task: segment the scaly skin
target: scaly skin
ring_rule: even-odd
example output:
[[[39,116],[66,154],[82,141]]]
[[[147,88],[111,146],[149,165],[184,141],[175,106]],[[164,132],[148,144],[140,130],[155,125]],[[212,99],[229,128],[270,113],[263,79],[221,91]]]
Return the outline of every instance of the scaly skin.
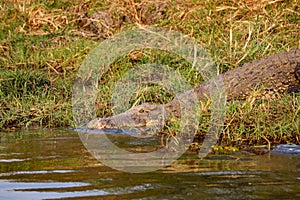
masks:
[[[284,92],[288,90],[290,92],[299,91],[300,85],[299,77],[300,69],[300,49],[296,49],[288,52],[284,52],[247,63],[245,63],[242,67],[238,67],[233,70],[229,71],[214,78],[212,81],[216,78],[223,80],[228,100],[245,98],[256,88],[262,86],[267,90],[271,90],[277,92]],[[146,103],[132,108],[121,114],[106,118],[97,118],[91,121],[86,126],[91,129],[119,128],[126,127],[150,127],[156,124],[163,126],[164,120],[169,116],[180,117],[180,105],[177,98],[168,103],[163,105],[152,104]],[[209,96],[210,81],[201,84],[193,90],[195,92],[199,101],[206,101]]]

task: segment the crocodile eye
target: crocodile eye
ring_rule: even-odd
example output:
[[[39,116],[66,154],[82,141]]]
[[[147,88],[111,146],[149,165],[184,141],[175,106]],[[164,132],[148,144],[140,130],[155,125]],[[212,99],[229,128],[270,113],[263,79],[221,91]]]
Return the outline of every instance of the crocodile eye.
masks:
[[[141,113],[144,113],[144,109],[141,109],[137,112]]]

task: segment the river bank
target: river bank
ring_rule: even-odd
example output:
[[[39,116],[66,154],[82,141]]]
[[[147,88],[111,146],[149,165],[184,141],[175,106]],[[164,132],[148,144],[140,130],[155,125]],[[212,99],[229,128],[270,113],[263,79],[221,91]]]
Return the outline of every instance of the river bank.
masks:
[[[90,0],[85,2],[79,1],[66,2],[62,1],[30,1],[26,2],[16,1],[1,2],[0,52],[0,129],[8,131],[25,128],[44,127],[66,127],[73,126],[72,101],[72,90],[77,71],[88,53],[109,37],[123,31],[132,29],[136,24],[157,26],[179,31],[193,38],[207,50],[215,61],[221,73],[237,67],[246,62],[276,53],[300,47],[299,38],[299,9],[295,1],[283,2],[266,1],[260,4],[250,1],[241,2],[233,0],[229,2],[215,1],[196,2],[192,1],[170,1],[116,2]],[[285,143],[300,144],[300,94],[274,94],[262,97],[258,95],[261,91],[256,90],[245,100],[228,102],[225,123],[223,130],[223,145],[241,145],[245,143],[252,145],[265,145]],[[106,117],[112,115],[111,92],[115,82],[127,71],[139,65],[151,62],[166,64],[177,70],[189,81],[192,86],[197,86],[202,80],[201,76],[191,69],[190,65],[177,56],[158,51],[141,50],[132,52],[115,61],[99,83],[99,97],[95,105],[98,117]],[[171,100],[174,96],[157,87],[151,87],[135,93],[130,104],[140,104],[144,102],[165,103]],[[206,133],[209,116],[209,108],[204,113],[198,132],[200,140]]]

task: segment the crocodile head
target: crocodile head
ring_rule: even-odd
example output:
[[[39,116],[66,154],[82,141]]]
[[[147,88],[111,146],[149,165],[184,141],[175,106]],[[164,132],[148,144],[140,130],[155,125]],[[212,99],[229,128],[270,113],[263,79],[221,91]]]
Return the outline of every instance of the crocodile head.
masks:
[[[106,118],[98,118],[94,119],[87,124],[87,128],[92,129],[137,129],[142,130],[149,129],[153,129],[153,127],[158,128],[162,128],[164,124],[165,115],[164,114],[164,105],[161,105],[146,103],[138,106],[135,106],[128,110],[122,113]]]

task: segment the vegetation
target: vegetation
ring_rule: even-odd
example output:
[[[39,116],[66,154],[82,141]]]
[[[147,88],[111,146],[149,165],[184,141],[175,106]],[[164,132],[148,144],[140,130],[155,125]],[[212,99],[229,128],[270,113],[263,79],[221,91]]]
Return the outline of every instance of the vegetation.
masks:
[[[72,88],[76,73],[86,55],[102,41],[119,32],[131,29],[139,24],[163,27],[181,32],[192,37],[208,51],[216,62],[221,73],[234,68],[244,63],[268,55],[300,47],[299,33],[300,29],[300,10],[298,0],[285,1],[281,0],[273,0],[257,1],[252,0],[206,1],[181,0],[173,1],[156,1],[116,0],[112,2],[105,0],[75,0],[71,1],[61,0],[31,0],[27,1],[15,0],[5,0],[0,3],[0,85],[0,129],[11,130],[15,128],[50,127],[67,127],[73,124],[71,105]],[[226,121],[223,133],[224,143],[234,145],[246,143],[255,144],[284,143],[300,143],[300,107],[299,94],[290,95],[276,94],[262,98],[255,96],[260,91],[254,91],[250,97],[242,101],[228,102]],[[112,114],[112,105],[110,101],[111,91],[115,83],[127,70],[144,63],[155,62],[167,64],[186,76],[193,86],[198,85],[201,81],[196,72],[190,73],[190,66],[180,58],[164,52],[145,50],[131,52],[115,61],[100,82],[99,89],[99,97],[96,103],[97,113],[100,117],[106,117]],[[159,103],[168,102],[173,96],[165,92],[160,88],[138,90],[132,100],[131,104],[138,104],[148,101]],[[199,129],[199,137],[207,132],[207,124],[205,118]]]

